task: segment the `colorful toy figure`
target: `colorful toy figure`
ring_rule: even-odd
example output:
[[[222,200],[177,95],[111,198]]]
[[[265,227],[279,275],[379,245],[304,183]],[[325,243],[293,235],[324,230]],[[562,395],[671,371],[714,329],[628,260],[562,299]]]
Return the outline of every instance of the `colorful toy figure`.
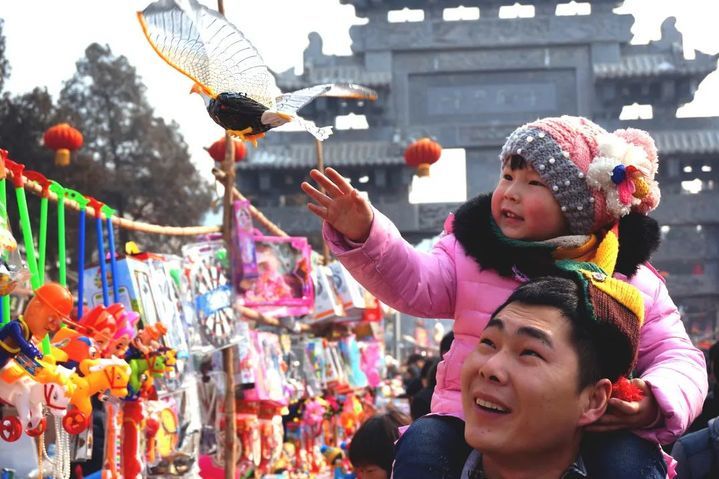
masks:
[[[110,395],[120,398],[127,396],[127,387],[130,375],[130,368],[126,362],[118,358],[87,360],[81,362],[79,368],[83,375],[72,374],[69,379],[76,387],[71,397],[71,404],[76,408],[70,411],[62,422],[65,429],[72,434],[76,434],[85,430],[89,423],[89,419],[92,412],[91,396],[101,391],[109,391]]]
[[[161,323],[157,323],[154,325],[147,325],[141,330],[137,334],[133,340],[126,354],[126,359],[143,358],[160,349],[161,345],[159,341],[162,337],[167,332],[167,328]]]
[[[34,298],[29,301],[23,316],[6,324],[0,328],[0,367],[5,366],[9,359],[18,357],[20,352],[25,358],[19,358],[24,364],[43,357],[33,343],[32,339],[39,341],[47,334],[55,333],[60,327],[63,321],[67,319],[72,309],[73,299],[69,291],[64,287],[56,283],[48,283],[35,290]]]
[[[86,330],[86,334],[95,341],[98,351],[104,351],[107,346],[112,339],[117,329],[116,321],[114,316],[108,312],[104,306],[98,305],[83,315],[78,324]]]
[[[45,426],[43,411],[43,406],[47,406],[54,415],[63,415],[70,400],[69,396],[66,390],[67,384],[52,383],[44,384],[35,381],[25,374],[12,383],[0,381],[0,400],[12,405],[17,409],[19,422],[29,435],[37,435],[44,432]],[[18,438],[11,434],[2,438],[12,442]]]
[[[111,356],[124,357],[136,333],[135,325],[139,319],[139,314],[133,311],[125,311],[121,304],[118,303],[107,308],[115,316],[117,327],[116,331],[104,352],[104,356]],[[121,310],[115,306],[119,306],[123,309]]]

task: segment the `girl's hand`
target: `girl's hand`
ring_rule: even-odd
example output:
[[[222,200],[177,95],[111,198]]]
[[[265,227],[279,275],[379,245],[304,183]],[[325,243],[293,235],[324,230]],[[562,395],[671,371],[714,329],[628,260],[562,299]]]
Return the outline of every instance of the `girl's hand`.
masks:
[[[614,398],[609,399],[607,410],[603,416],[596,422],[587,427],[586,430],[592,432],[603,432],[624,429],[641,429],[653,426],[661,419],[658,405],[649,385],[641,379],[636,378],[629,381],[641,389],[644,395],[642,399],[638,401],[629,402]]]
[[[316,169],[311,170],[310,176],[325,192],[320,191],[307,182],[301,183],[301,189],[314,201],[307,204],[309,210],[325,221],[351,241],[363,242],[368,238],[373,218],[373,211],[368,202],[335,170],[327,167],[324,174]]]

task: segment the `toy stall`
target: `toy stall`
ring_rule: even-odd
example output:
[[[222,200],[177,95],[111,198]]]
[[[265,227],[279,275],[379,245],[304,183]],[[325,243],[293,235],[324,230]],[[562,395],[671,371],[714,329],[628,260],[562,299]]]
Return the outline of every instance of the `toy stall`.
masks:
[[[289,236],[259,213],[236,189],[231,189],[231,229],[225,238],[217,227],[178,228],[139,224],[117,217],[110,207],[28,169],[1,151],[0,203],[1,270],[0,395],[3,404],[0,425],[0,440],[10,445],[23,437],[32,439],[38,466],[31,477],[94,477],[127,479],[145,477],[224,477],[231,463],[237,477],[296,478],[353,477],[345,451],[362,419],[374,413],[379,397],[387,394],[383,379],[383,307],[338,264],[313,251],[306,238]],[[187,237],[180,255],[155,254],[128,243],[121,252],[115,244],[119,227]],[[58,257],[65,257],[65,241],[94,242],[95,258],[91,263],[79,247],[77,286],[70,292],[63,260],[57,278],[46,277],[44,261],[48,247],[58,247]],[[42,214],[38,236],[31,230],[25,190],[40,195]],[[64,215],[78,213],[81,227],[77,238],[65,238]],[[58,245],[46,244],[50,203],[55,206]],[[18,212],[6,211],[4,194],[11,184],[18,199]],[[102,457],[101,472],[83,474],[83,464]],[[17,242],[8,226],[11,218],[20,220],[22,239]]]

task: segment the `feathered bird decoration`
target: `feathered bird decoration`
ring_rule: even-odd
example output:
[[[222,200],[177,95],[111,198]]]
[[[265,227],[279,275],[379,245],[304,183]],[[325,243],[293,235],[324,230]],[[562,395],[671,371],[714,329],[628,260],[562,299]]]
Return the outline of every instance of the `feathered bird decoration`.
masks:
[[[280,91],[272,74],[264,63],[259,53],[243,33],[220,14],[199,4],[196,0],[158,0],[137,14],[148,41],[162,59],[195,82],[192,91],[203,96],[210,117],[233,135],[244,140],[255,142],[271,129],[293,120],[319,140],[325,140],[332,132],[330,127],[321,128],[297,115],[298,110],[317,97],[326,96],[375,100],[376,92],[368,88],[352,84],[321,84],[285,94]]]

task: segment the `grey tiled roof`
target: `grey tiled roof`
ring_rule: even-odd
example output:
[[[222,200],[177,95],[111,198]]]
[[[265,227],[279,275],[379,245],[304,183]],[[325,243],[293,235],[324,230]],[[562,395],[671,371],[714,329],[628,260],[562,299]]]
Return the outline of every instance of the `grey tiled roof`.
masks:
[[[349,65],[345,66],[314,67],[303,75],[298,77],[291,73],[291,71],[278,75],[277,80],[278,86],[284,91],[290,91],[317,84],[328,83],[336,83],[349,82],[372,88],[385,86],[391,83],[392,76],[391,72],[384,72],[368,71],[363,67],[356,65]]]
[[[707,73],[714,71],[717,67],[716,59],[711,57],[702,57],[695,60],[686,60],[667,54],[639,54],[623,56],[619,63],[594,63],[594,73],[596,78],[623,78],[661,75]]]
[[[688,130],[686,131],[661,131],[651,132],[660,154],[686,153],[691,154],[706,154],[719,152],[719,130]]]
[[[379,141],[354,141],[352,142],[327,142],[323,145],[324,163],[328,166],[379,165],[391,165],[404,164],[402,147],[389,142]],[[268,146],[252,151],[248,159],[237,164],[239,169],[262,169],[311,168],[316,165],[316,147],[314,143],[298,143],[289,145]]]

